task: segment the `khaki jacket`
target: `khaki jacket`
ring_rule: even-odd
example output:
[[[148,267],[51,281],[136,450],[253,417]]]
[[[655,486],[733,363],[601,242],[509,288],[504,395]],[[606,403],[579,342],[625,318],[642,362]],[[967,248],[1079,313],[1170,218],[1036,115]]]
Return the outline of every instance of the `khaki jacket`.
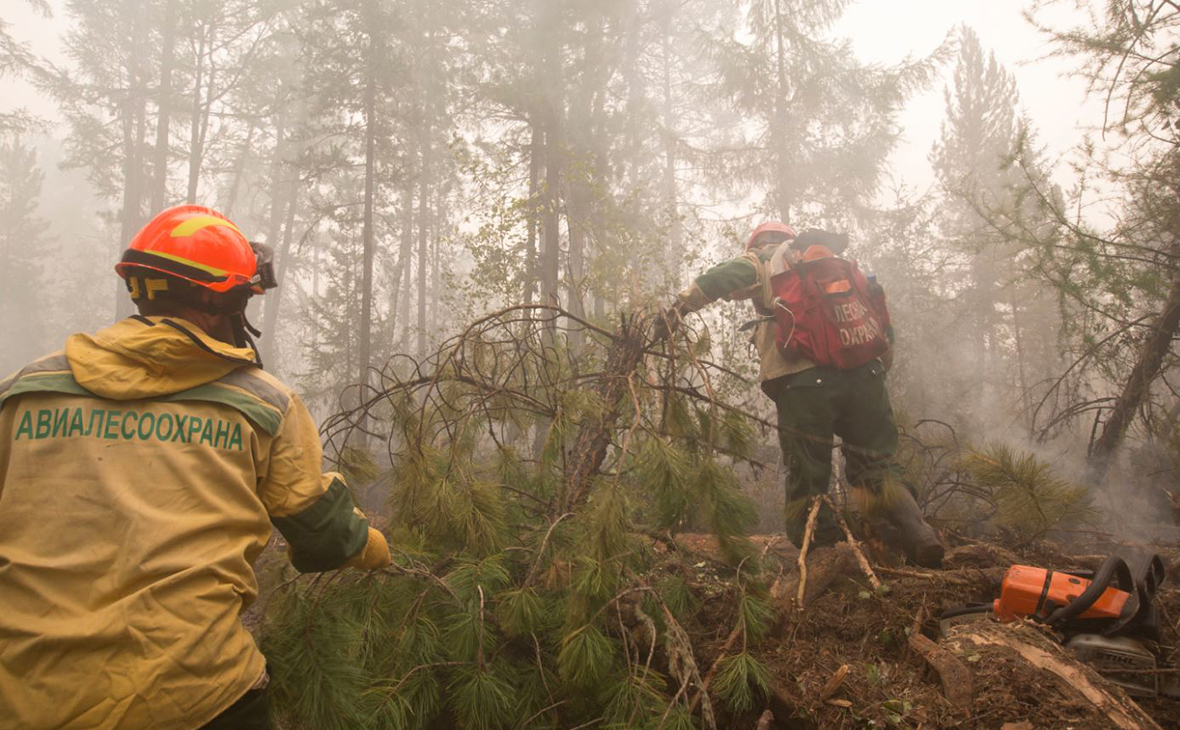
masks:
[[[238,618],[259,592],[251,565],[270,539],[272,522],[289,539],[294,565],[303,571],[335,569],[364,552],[371,536],[340,477],[321,473],[321,448],[316,426],[304,405],[283,383],[252,364],[252,351],[221,344],[181,319],[132,317],[93,335],[72,335],[63,352],[39,359],[0,385],[0,729],[97,728],[200,728],[237,700],[264,675],[265,660]]]
[[[762,312],[771,312],[774,304],[769,280],[775,275],[789,268],[789,243],[785,242],[776,247],[747,252],[744,256],[718,265],[696,278],[695,282],[677,295],[684,311],[695,311],[719,299],[734,301],[750,300],[759,304]],[[760,382],[765,382],[816,367],[813,362],[802,357],[790,359],[784,357],[776,344],[777,324],[772,316],[764,316],[759,319],[751,340],[760,359]]]

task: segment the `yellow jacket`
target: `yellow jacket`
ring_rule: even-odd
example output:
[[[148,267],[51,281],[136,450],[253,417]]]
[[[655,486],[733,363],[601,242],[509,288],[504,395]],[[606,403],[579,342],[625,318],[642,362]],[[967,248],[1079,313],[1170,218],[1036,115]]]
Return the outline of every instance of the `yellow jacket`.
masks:
[[[293,391],[251,363],[253,352],[216,341],[181,319],[132,317],[93,335],[72,335],[63,352],[40,359],[0,383],[0,729],[83,728],[199,728],[235,702],[263,676],[266,662],[238,617],[258,594],[252,563],[269,540],[272,522],[291,543],[292,562],[301,571],[331,570],[349,564],[375,568],[389,561],[384,539],[368,527],[338,475],[321,473],[321,445],[311,416]]]

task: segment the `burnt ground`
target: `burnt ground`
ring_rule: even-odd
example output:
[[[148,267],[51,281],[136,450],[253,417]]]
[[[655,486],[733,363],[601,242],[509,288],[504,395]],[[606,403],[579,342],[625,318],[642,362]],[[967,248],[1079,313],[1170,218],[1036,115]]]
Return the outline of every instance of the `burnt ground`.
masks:
[[[1056,569],[1094,569],[1106,555],[1127,546],[1097,535],[1068,543],[1041,541],[1016,551],[973,541],[950,550],[943,571],[880,567],[877,573],[886,586],[874,592],[857,566],[845,569],[804,610],[787,612],[768,640],[756,651],[774,676],[767,704],[775,716],[771,728],[852,728],[875,727],[922,728],[1104,728],[1117,726],[1090,703],[1080,700],[1068,681],[1037,671],[1012,652],[946,641],[967,675],[947,689],[908,637],[919,633],[936,643],[940,641],[938,615],[944,609],[997,598],[1003,572],[1014,562]],[[1163,666],[1180,666],[1180,552],[1175,543],[1137,546],[1161,554],[1169,572],[1156,600],[1161,611],[1162,639],[1158,651]],[[1180,728],[1180,699],[1160,698],[1133,701],[1163,728]],[[755,536],[755,542],[776,558],[785,578],[794,573],[798,551],[778,536]],[[1058,636],[1044,627],[1029,623],[1005,628],[1071,661],[1058,647]],[[705,558],[693,565],[720,563],[710,537],[684,534],[677,539],[687,553]],[[759,714],[724,719],[725,726],[755,728]],[[1121,689],[1093,675],[1087,675],[1122,701],[1131,702]],[[968,694],[947,699],[960,683]],[[702,649],[704,664],[712,663],[708,648]]]

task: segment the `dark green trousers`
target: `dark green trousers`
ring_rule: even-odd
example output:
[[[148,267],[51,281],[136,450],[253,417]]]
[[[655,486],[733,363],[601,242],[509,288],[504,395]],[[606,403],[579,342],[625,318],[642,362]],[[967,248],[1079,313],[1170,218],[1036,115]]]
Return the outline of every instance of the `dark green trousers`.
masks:
[[[762,387],[776,403],[781,448],[786,469],[786,524],[788,536],[797,546],[801,545],[811,498],[827,493],[831,477],[834,435],[842,439],[849,483],[866,490],[871,495],[880,495],[888,479],[899,474],[894,457],[898,443],[898,433],[884,380],[884,367],[878,360],[857,368],[844,371],[833,367],[818,367],[765,382]],[[844,537],[827,505],[821,507],[813,540],[820,545],[835,543]]]
[[[245,695],[200,730],[270,730],[269,711],[269,698],[266,688],[258,690],[250,690]]]

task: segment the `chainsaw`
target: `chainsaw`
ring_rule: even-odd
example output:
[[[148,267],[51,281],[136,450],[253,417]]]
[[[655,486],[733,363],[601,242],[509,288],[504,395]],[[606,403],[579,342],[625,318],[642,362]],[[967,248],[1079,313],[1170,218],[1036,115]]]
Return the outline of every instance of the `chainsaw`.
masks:
[[[1160,614],[1153,600],[1165,576],[1164,564],[1157,554],[1128,561],[1120,556],[1108,557],[1096,571],[1057,571],[1022,565],[1012,565],[1003,578],[999,598],[988,604],[973,604],[944,611],[940,617],[941,631],[946,634],[951,626],[986,614],[1002,623],[1024,618],[1049,626],[1064,637],[1064,646],[1110,681],[1135,697],[1180,696],[1180,676],[1158,672],[1161,668],[1156,654],[1160,637]]]

